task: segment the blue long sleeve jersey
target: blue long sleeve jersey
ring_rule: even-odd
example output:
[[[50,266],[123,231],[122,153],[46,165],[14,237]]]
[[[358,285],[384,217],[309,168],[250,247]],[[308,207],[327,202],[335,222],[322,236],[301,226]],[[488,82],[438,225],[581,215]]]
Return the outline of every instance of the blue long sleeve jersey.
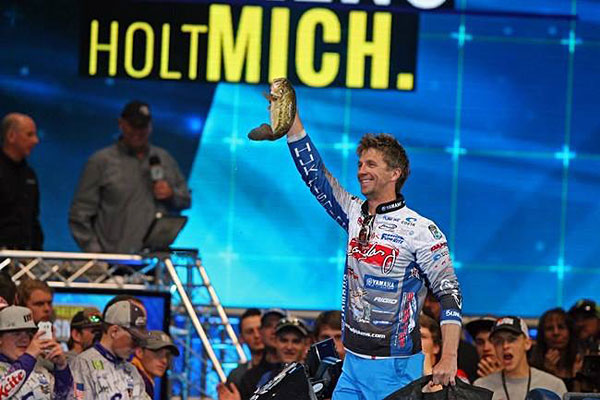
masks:
[[[319,202],[333,219],[348,233],[347,250],[342,299],[342,324],[343,342],[346,349],[357,355],[370,358],[410,356],[421,351],[419,314],[429,287],[441,304],[440,324],[452,323],[460,325],[462,318],[461,312],[462,298],[458,281],[454,271],[445,237],[433,222],[407,207],[401,195],[393,202],[379,205],[374,216],[368,216],[368,203],[347,192],[325,167],[318,152],[308,136],[304,136],[300,139],[288,143],[294,162],[304,181]]]

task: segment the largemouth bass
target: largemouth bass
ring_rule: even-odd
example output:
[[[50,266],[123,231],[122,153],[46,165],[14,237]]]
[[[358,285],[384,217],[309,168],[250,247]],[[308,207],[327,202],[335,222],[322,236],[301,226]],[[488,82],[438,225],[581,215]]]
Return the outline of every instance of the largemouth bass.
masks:
[[[263,124],[251,131],[247,136],[252,140],[276,140],[282,137],[289,131],[293,124],[296,112],[296,97],[294,89],[288,79],[284,78],[275,78],[270,87],[270,93],[265,96],[269,102],[270,120],[270,125]]]

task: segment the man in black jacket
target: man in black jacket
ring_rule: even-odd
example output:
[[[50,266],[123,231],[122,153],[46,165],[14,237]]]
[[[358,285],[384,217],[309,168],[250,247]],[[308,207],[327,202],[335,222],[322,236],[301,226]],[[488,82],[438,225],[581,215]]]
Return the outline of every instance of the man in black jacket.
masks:
[[[3,118],[0,130],[0,139],[2,143],[2,151],[0,151],[0,249],[42,250],[43,241],[43,233],[38,219],[39,215],[39,189],[36,174],[26,161],[32,150],[39,142],[36,125],[32,118],[26,115],[18,113],[10,113]]]

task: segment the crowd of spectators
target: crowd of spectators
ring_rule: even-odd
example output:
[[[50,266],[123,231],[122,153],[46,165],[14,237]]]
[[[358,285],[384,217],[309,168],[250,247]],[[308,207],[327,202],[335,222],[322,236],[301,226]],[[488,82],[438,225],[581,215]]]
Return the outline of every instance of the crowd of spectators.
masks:
[[[0,373],[4,384],[16,382],[11,393],[22,395],[31,393],[38,398],[110,398],[109,394],[128,392],[135,398],[153,398],[155,379],[164,375],[179,350],[167,333],[159,331],[146,331],[146,310],[142,301],[132,296],[120,295],[111,300],[102,312],[94,308],[85,308],[75,314],[71,321],[67,352],[54,338],[44,338],[36,326],[41,322],[53,320],[53,291],[46,283],[36,280],[25,280],[17,287],[4,271],[0,276]],[[494,400],[525,397],[526,392],[536,388],[549,390],[560,397],[568,391],[599,391],[598,371],[594,371],[594,356],[600,357],[600,308],[592,300],[580,300],[567,311],[560,308],[550,309],[541,315],[536,325],[516,316],[488,316],[470,319],[465,324],[459,354],[460,366],[456,377],[494,391]],[[248,362],[230,371],[227,382],[217,385],[218,400],[248,400],[255,390],[270,380],[290,362],[303,362],[311,344],[332,338],[339,358],[344,360],[345,350],[342,344],[341,312],[337,311],[323,311],[312,325],[282,309],[261,310],[252,308],[245,311],[239,319],[239,341],[247,347],[251,356]],[[430,374],[442,351],[441,329],[435,315],[436,304],[427,303],[419,321],[425,374]],[[460,356],[463,351],[476,353],[475,359]],[[472,376],[466,371],[475,371]]]
[[[85,308],[74,314],[70,322],[70,336],[67,343],[68,351],[57,341],[55,328],[47,336],[40,324],[54,319],[53,306],[53,291],[46,283],[38,280],[23,280],[17,288],[8,274],[1,272],[0,277],[0,383],[3,399],[113,399],[117,398],[144,399],[153,399],[155,380],[163,376],[171,364],[173,357],[179,356],[179,349],[166,332],[146,330],[147,312],[142,301],[134,296],[124,295],[115,296],[106,305],[102,313],[94,308]]]
[[[525,398],[529,391],[535,389],[545,389],[561,397],[568,391],[599,391],[598,382],[594,382],[600,371],[584,371],[585,357],[600,356],[600,309],[592,300],[581,300],[567,312],[559,307],[544,312],[537,324],[526,325],[525,319],[514,316],[488,316],[470,319],[465,324],[459,352],[459,366],[457,377],[472,384],[486,388],[494,392],[493,400],[516,398]],[[251,360],[235,369],[229,374],[227,383],[219,384],[217,389],[219,400],[247,400],[263,384],[276,374],[287,363],[304,361],[310,344],[330,338],[334,340],[339,357],[343,360],[345,351],[341,343],[341,313],[337,311],[325,311],[316,318],[313,331],[308,332],[308,324],[281,309],[272,309],[264,312],[258,326],[260,311],[256,309],[248,309],[240,318],[240,331],[242,342],[247,344],[252,356]],[[430,374],[434,365],[439,361],[442,349],[441,330],[438,322],[435,318],[436,306],[430,299],[419,319],[425,374]],[[474,371],[471,376],[467,371]]]

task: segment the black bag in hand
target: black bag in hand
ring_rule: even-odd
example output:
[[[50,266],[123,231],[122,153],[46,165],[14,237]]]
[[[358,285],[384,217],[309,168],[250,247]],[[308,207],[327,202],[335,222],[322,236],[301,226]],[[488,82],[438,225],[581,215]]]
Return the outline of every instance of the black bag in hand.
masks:
[[[412,382],[395,392],[386,397],[384,400],[492,400],[493,392],[487,389],[470,385],[457,378],[455,386],[444,386],[442,390],[435,392],[422,392],[423,387],[431,381],[433,375],[426,375]]]

